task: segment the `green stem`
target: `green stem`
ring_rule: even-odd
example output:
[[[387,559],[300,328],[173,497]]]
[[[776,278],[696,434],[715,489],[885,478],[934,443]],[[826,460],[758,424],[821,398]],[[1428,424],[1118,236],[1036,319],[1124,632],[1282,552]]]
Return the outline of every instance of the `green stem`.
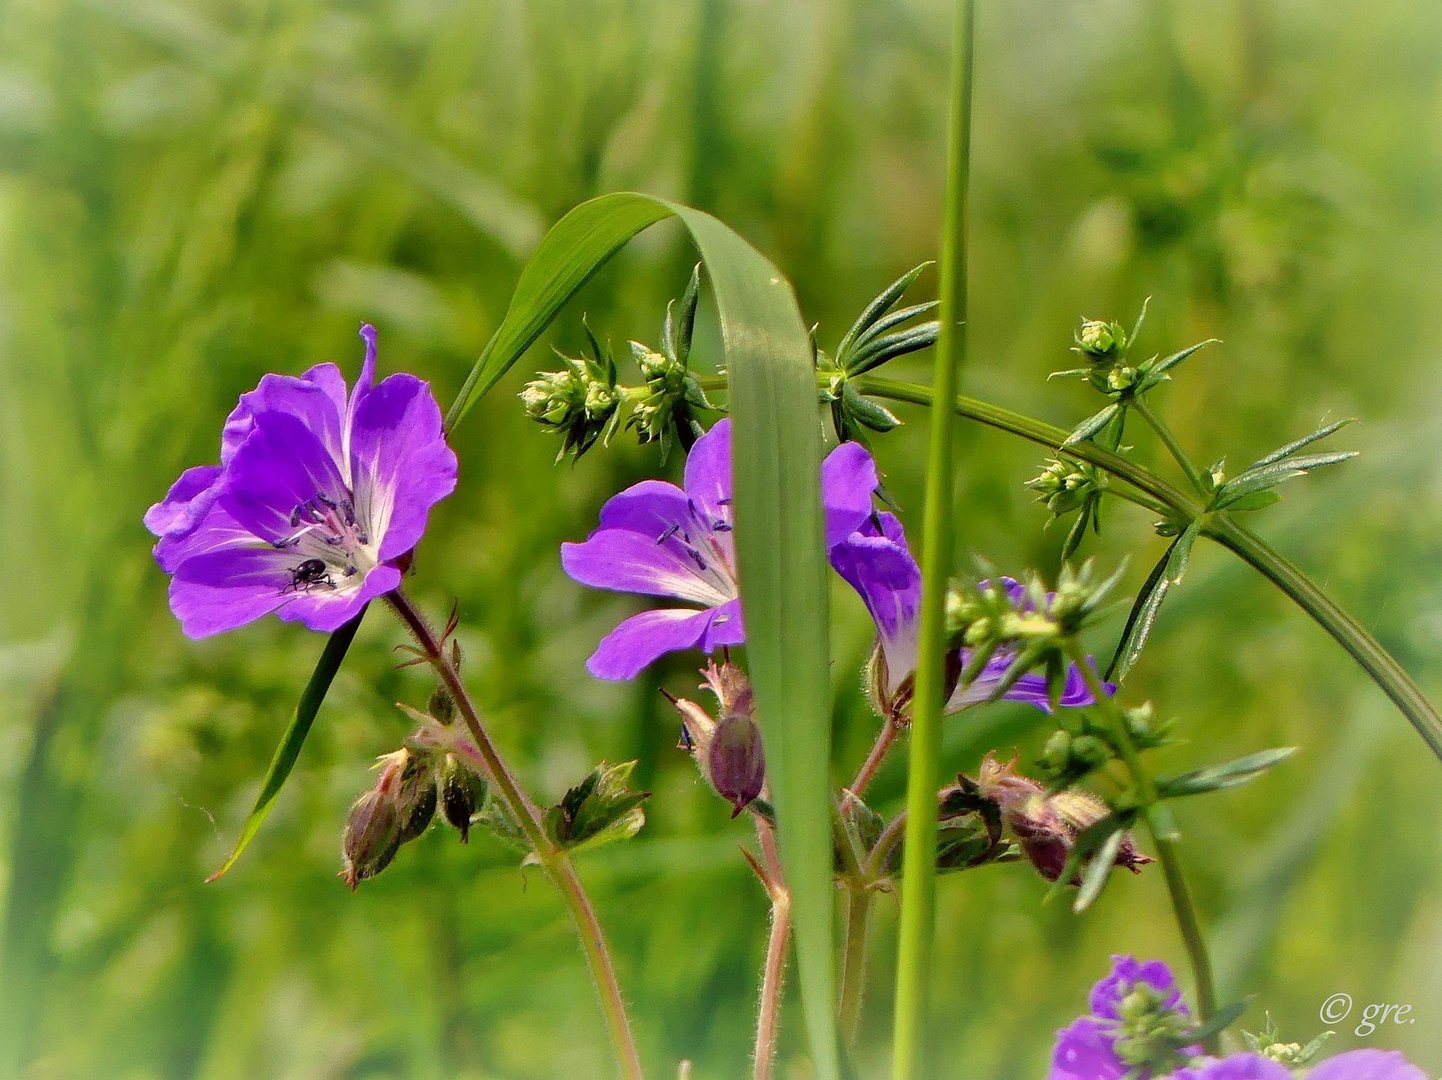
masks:
[[[908,809],[896,989],[893,1070],[894,1080],[917,1080],[925,1073],[924,1038],[928,1025],[934,915],[941,713],[943,705],[944,595],[953,552],[952,520],[954,419],[940,410],[932,410],[922,533],[922,599],[910,745],[907,802]],[[957,0],[954,18],[945,213],[941,242],[939,334],[933,383],[938,400],[951,401],[965,355],[965,322],[967,310],[967,205],[974,47],[974,9],[972,0]]]
[[[1215,986],[1209,954],[1182,870],[1179,853],[1172,830],[1161,826],[1158,820],[1158,793],[1154,780],[1145,768],[1115,698],[1108,694],[1085,655],[1085,651],[1075,639],[1068,643],[1069,654],[1097,705],[1106,715],[1115,739],[1135,785],[1142,818],[1154,843],[1163,871],[1174,914],[1196,982],[1199,1017],[1202,1023],[1208,1022],[1217,1011]],[[1204,1042],[1208,1053],[1220,1054],[1219,1037],[1215,1034]]]
[[[478,712],[442,642],[409,597],[398,589],[384,598],[407,628],[455,703],[483,765],[512,818],[518,823],[550,880],[556,885],[569,909],[598,994],[621,1075],[627,1080],[643,1080],[642,1068],[616,975],[596,912],[565,850],[556,847],[545,834],[538,810],[504,762],[485,729]]]
[[[1257,570],[1317,622],[1357,662],[1406,717],[1438,759],[1442,761],[1442,716],[1392,655],[1297,568],[1249,530],[1223,514],[1211,514],[1202,534],[1232,551]],[[1112,494],[1153,510],[1159,502],[1166,513],[1185,525],[1206,511],[1198,501],[1134,462],[1087,442],[1066,447],[1066,453],[1100,468],[1135,489],[1111,488]],[[960,396],[953,398],[953,411],[958,415],[1056,451],[1068,435],[1062,428],[989,403]],[[900,381],[869,376],[857,383],[858,391],[889,400],[931,407],[936,398],[931,389]],[[1149,501],[1137,498],[1137,492],[1150,497]]]
[[[1442,760],[1442,723],[1433,705],[1398,662],[1359,624],[1289,561],[1250,531],[1238,525],[1225,514],[1211,516],[1201,533],[1230,550],[1256,569],[1306,612],[1361,666],[1407,718],[1435,755]]]
[[[854,1043],[857,1035],[864,991],[867,954],[869,921],[874,897],[872,891],[864,881],[853,881],[848,883],[841,990],[839,1008],[839,1023],[843,1037],[849,1045]]]
[[[753,1058],[753,1080],[771,1080],[779,1028],[779,1018],[786,958],[791,928],[790,894],[785,884],[773,827],[758,816],[756,828],[762,855],[763,881],[771,903],[771,923],[762,975]]]
[[[1158,436],[1186,475],[1193,488],[1201,495],[1206,496],[1209,491],[1209,486],[1198,468],[1193,464],[1168,427],[1152,410],[1142,395],[1138,395],[1132,400],[1132,405]]]

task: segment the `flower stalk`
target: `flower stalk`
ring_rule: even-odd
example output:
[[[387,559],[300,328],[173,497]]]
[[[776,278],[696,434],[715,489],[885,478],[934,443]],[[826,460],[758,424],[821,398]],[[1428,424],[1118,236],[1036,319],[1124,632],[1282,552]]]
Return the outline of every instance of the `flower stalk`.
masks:
[[[441,640],[406,594],[398,588],[384,598],[417,643],[424,659],[433,669],[451,697],[478,753],[478,762],[495,785],[496,792],[525,835],[548,878],[555,884],[570,912],[597,991],[621,1075],[627,1080],[644,1080],[641,1063],[614,968],[597,914],[566,852],[553,843],[544,830],[538,810],[504,762],[485,729],[478,712]]]
[[[1182,869],[1174,830],[1164,825],[1158,812],[1158,794],[1155,782],[1142,763],[1135,743],[1115,698],[1106,693],[1100,679],[1085,659],[1084,651],[1073,637],[1067,641],[1068,652],[1081,670],[1098,707],[1104,712],[1137,790],[1141,815],[1150,835],[1163,871],[1174,914],[1195,979],[1200,1020],[1205,1026],[1217,1012],[1215,984],[1208,950]],[[1214,1054],[1220,1053],[1219,1036],[1214,1033],[1204,1040],[1207,1051]]]
[[[767,891],[771,904],[771,921],[761,983],[753,1058],[753,1080],[771,1080],[779,1029],[779,1019],[785,967],[791,928],[791,896],[785,884],[773,826],[758,815],[756,819],[757,836],[762,855],[761,863],[752,864]]]
[[[904,859],[892,1068],[894,1080],[915,1080],[925,1074],[923,1046],[928,1020],[936,870],[935,855],[938,827],[936,792],[940,775],[940,725],[944,703],[945,591],[953,551],[952,518],[954,417],[941,410],[932,410],[923,516],[922,591],[917,670],[913,703],[907,798],[908,818]],[[952,401],[966,350],[965,325],[967,306],[967,216],[974,47],[974,8],[972,0],[958,0],[954,14],[951,91],[945,209],[940,264],[940,329],[936,352],[934,390],[937,400]]]

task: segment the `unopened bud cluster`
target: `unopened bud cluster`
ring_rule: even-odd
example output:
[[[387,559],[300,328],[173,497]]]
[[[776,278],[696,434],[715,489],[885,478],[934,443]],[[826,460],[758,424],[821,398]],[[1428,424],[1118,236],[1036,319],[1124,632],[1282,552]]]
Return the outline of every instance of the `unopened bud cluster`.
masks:
[[[1170,999],[1173,995],[1143,981],[1137,981],[1121,999],[1117,1007],[1117,1025],[1113,1051],[1123,1064],[1139,1071],[1139,1075],[1165,1075],[1187,1061],[1180,1051],[1187,1040],[1187,1033],[1194,1026],[1189,1016]]]
[[[376,783],[353,803],[344,828],[342,844],[343,866],[340,876],[353,891],[361,881],[376,876],[391,863],[400,847],[423,834],[439,812],[444,821],[459,833],[462,843],[467,842],[473,820],[485,807],[489,789],[487,781],[454,754],[423,737],[427,728],[449,729],[455,714],[455,702],[444,687],[435,689],[428,704],[428,715],[402,706],[423,724],[406,746],[378,759]],[[459,648],[453,646],[454,663],[459,664]]]
[[[586,327],[590,357],[572,357],[557,353],[565,366],[559,371],[538,373],[536,378],[527,383],[520,396],[528,417],[564,433],[564,442],[556,460],[570,453],[578,459],[598,441],[608,443],[620,419],[620,406],[624,392],[618,387],[616,366],[608,351],[603,348]]]
[[[960,780],[979,797],[997,807],[1005,827],[1016,839],[1026,857],[1044,878],[1054,882],[1062,876],[1080,834],[1106,817],[1110,810],[1105,802],[1085,791],[1073,788],[1048,793],[1041,783],[1018,772],[1016,759],[1003,763],[993,754],[987,754],[975,779],[964,777]],[[1118,849],[1113,863],[1139,874],[1141,866],[1154,860],[1141,853],[1127,835]],[[1080,885],[1084,864],[1075,869],[1068,884]]]
[[[1053,515],[1060,516],[1081,508],[1089,498],[1099,495],[1108,485],[1106,477],[1095,467],[1087,463],[1053,458],[1048,461],[1039,475],[1026,482],[1025,486],[1037,493],[1037,498]]]

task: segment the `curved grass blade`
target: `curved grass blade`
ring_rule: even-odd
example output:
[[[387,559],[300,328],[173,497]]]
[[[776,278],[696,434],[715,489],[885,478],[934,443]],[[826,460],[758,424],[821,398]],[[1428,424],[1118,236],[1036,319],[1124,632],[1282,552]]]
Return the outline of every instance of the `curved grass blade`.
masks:
[[[572,210],[549,231],[522,272],[508,312],[472,370],[446,417],[452,428],[533,344],[568,300],[635,235],[663,218],[678,217],[690,232],[705,265],[720,319],[735,436],[733,468],[738,569],[746,622],[751,677],[763,723],[768,770],[792,910],[799,984],[816,1077],[831,1080],[840,1075],[833,955],[827,584],[819,484],[821,445],[812,345],[792,290],[780,272],[733,231],[706,213],[641,194],[621,193],[596,198]]]
[[[272,759],[259,795],[243,826],[235,847],[219,869],[206,879],[207,884],[216,881],[231,869],[266,820],[282,787],[288,778],[303,746],[319,709],[364,617],[364,608],[358,615],[330,636],[315,669],[304,689],[281,742]]]

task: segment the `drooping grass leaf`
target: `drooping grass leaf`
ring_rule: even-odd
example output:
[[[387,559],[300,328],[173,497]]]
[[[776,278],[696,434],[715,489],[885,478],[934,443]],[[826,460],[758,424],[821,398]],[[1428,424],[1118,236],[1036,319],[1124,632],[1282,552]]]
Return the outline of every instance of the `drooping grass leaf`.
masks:
[[[265,822],[281,789],[291,773],[320,707],[364,617],[363,609],[358,615],[331,635],[314,670],[303,691],[287,728],[270,764],[259,795],[243,826],[235,847],[221,866],[207,879],[207,883],[215,881],[229,871]]]
[[[747,626],[748,657],[761,720],[796,939],[798,978],[816,1075],[824,1080],[840,1075],[833,961],[827,594],[819,484],[821,446],[811,341],[788,283],[772,265],[729,228],[707,214],[642,194],[620,193],[596,198],[572,210],[550,230],[521,274],[508,312],[473,368],[446,418],[452,428],[524,353],[577,290],[637,233],[668,216],[681,219],[698,247],[717,303],[730,390],[729,410],[735,426],[733,458],[735,522],[739,578]]]
[[[1159,778],[1156,784],[1161,798],[1175,798],[1238,786],[1255,778],[1267,770],[1293,756],[1297,747],[1282,747],[1259,752],[1219,765],[1196,770],[1171,778]]]

